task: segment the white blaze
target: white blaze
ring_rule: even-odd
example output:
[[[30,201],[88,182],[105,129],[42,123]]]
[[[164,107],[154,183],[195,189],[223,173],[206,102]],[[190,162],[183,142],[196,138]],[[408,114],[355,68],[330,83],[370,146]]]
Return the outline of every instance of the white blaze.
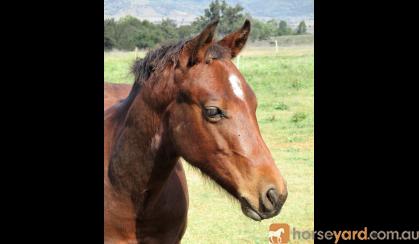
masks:
[[[239,79],[236,75],[230,75],[229,78],[230,83],[232,87],[234,94],[241,99],[244,100],[244,94],[242,88],[241,83]]]

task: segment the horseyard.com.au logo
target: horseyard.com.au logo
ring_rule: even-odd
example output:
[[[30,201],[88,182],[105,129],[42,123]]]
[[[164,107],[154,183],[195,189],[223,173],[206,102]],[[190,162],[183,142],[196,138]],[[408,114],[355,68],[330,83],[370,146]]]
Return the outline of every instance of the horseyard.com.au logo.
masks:
[[[277,224],[278,223],[274,223],[269,226],[269,243],[272,244],[284,244],[288,243],[290,235],[289,236],[290,230],[290,228],[288,224],[281,223]]]
[[[269,240],[269,244],[285,244],[289,242],[291,237],[294,240],[329,240],[336,244],[342,241],[383,240],[419,240],[419,230],[406,230],[402,231],[394,230],[369,230],[366,226],[360,229],[354,230],[321,230],[317,231],[313,230],[298,230],[294,227],[290,231],[290,225],[283,223],[274,223],[269,226],[269,232],[268,236]]]

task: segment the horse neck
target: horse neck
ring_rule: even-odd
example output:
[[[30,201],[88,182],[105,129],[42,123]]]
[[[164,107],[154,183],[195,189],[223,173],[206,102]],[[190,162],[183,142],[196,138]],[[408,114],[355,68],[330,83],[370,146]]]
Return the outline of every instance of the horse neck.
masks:
[[[128,194],[136,207],[137,211],[143,208],[150,203],[157,197],[179,158],[174,151],[167,132],[167,122],[164,111],[156,109],[148,103],[142,94],[149,94],[153,91],[143,89],[135,95],[131,94],[129,98],[118,108],[114,120],[116,132],[111,148],[108,175],[110,181],[114,188],[120,193]]]

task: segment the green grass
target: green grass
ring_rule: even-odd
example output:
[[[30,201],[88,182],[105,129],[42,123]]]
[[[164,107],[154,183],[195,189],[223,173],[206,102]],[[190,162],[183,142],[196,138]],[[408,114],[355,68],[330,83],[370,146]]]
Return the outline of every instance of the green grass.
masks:
[[[182,242],[189,243],[267,243],[268,228],[271,223],[288,223],[293,228],[312,231],[314,227],[314,142],[314,113],[313,98],[314,62],[312,46],[281,48],[277,54],[273,49],[249,48],[244,51],[240,58],[240,70],[255,92],[258,99],[258,108],[257,115],[262,135],[288,184],[289,195],[280,215],[268,220],[260,222],[255,222],[243,215],[238,204],[189,166],[185,163],[189,189],[190,201],[188,220],[188,227]],[[122,83],[132,83],[132,77],[129,73],[130,66],[135,57],[134,53],[111,52],[105,54],[105,80],[109,82]],[[291,240],[292,243],[311,243],[314,241],[295,240]]]

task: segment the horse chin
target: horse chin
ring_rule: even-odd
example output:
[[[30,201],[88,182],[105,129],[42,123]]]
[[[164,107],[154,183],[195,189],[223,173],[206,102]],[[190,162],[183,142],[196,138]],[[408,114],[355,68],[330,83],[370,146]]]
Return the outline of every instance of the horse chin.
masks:
[[[242,206],[242,210],[244,214],[245,215],[250,218],[256,221],[261,221],[262,219],[262,218],[257,212],[252,209],[248,208],[243,208]]]
[[[245,198],[241,198],[240,201],[242,211],[244,215],[256,221],[260,221],[263,219],[261,215],[255,210],[253,209],[249,203]]]

